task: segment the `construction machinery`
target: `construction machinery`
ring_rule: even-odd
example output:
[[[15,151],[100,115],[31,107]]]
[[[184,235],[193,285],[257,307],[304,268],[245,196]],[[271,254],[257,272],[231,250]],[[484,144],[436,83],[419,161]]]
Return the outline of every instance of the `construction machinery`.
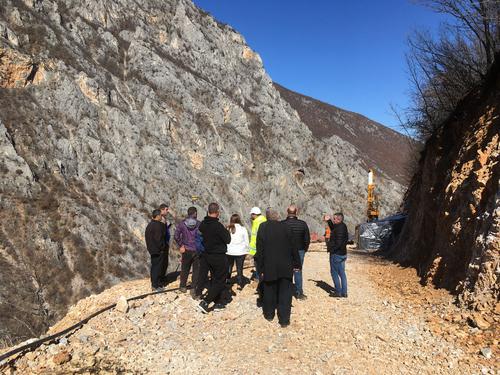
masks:
[[[378,220],[379,214],[379,204],[378,197],[375,193],[374,173],[372,169],[370,169],[368,175],[368,184],[367,207],[367,221],[369,222],[373,221]]]

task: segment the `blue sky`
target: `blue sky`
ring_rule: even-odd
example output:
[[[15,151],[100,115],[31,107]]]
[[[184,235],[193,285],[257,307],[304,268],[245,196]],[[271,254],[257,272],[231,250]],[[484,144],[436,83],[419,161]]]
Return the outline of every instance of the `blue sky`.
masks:
[[[212,14],[217,20],[229,24],[244,36],[249,46],[261,55],[266,70],[273,80],[290,89],[351,111],[360,113],[376,121],[400,131],[397,121],[390,109],[391,104],[400,107],[407,107],[409,86],[404,55],[407,50],[406,39],[413,30],[423,28],[436,30],[443,17],[408,0],[194,0],[195,4]]]

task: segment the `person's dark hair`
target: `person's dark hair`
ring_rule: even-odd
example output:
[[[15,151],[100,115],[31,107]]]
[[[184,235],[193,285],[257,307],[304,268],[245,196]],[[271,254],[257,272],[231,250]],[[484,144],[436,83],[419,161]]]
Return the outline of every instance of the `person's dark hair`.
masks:
[[[228,228],[233,235],[236,232],[236,228],[235,224],[239,224],[242,225],[241,219],[239,214],[233,214],[230,219],[230,222],[227,228]]]
[[[167,204],[163,203],[164,204],[160,204],[159,209],[160,210],[165,209],[163,208],[168,208],[169,206]]]
[[[153,219],[158,216],[161,215],[160,209],[155,209],[153,210],[151,215]]]
[[[195,216],[193,215],[197,214],[197,210],[196,207],[192,207],[194,206],[190,207],[189,207],[187,211],[187,215],[190,217]]]
[[[278,211],[274,209],[270,208],[267,214],[268,215],[267,219],[270,220],[276,220],[276,221],[280,219],[280,217]]]
[[[334,214],[334,218],[335,216],[340,217],[341,221],[345,220],[344,219],[344,215],[342,214],[344,213],[338,212]]]
[[[208,208],[208,212],[209,214],[213,214],[219,212],[220,209],[218,204],[214,202],[213,202],[209,204]]]

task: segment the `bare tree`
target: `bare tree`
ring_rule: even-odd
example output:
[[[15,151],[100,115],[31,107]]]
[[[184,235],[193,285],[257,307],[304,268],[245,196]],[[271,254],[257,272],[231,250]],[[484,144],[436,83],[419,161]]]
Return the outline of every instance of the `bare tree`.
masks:
[[[500,8],[498,0],[420,0],[421,3],[440,13],[451,15],[458,21],[458,26],[465,31],[468,39],[472,41],[478,41],[481,46],[481,53],[486,60],[486,64],[491,65],[493,62],[494,53],[499,42],[497,37],[500,32],[498,23]]]
[[[420,139],[425,139],[437,129],[467,92],[482,82],[485,78],[489,68],[493,63],[495,55],[500,49],[500,0],[417,0],[418,3],[425,5],[437,12],[449,15],[453,21],[442,25],[438,38],[434,38],[429,32],[416,32],[408,41],[410,49],[407,55],[407,63],[410,80],[413,88],[412,93],[412,103],[405,113],[407,126],[415,130]]]

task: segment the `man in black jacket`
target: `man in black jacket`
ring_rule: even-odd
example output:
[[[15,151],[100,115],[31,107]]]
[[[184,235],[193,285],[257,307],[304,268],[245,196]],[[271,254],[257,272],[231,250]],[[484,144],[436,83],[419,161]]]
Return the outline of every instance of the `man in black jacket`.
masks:
[[[165,232],[166,236],[166,241],[167,254],[169,251],[169,245],[171,236],[170,232],[170,228],[172,224],[168,222],[169,207],[167,204],[163,203],[164,204],[160,204],[159,208],[161,217],[161,222],[165,224],[166,228]],[[166,276],[166,272],[168,268],[169,262],[169,256],[165,257],[164,262],[162,265],[161,271],[162,277],[161,279],[162,283],[166,284],[167,280]]]
[[[292,277],[294,271],[300,270],[301,266],[297,247],[294,245],[291,228],[282,222],[278,221],[279,217],[278,213],[271,209],[269,213],[268,221],[263,225],[260,226],[257,236],[257,250],[256,257],[263,282],[263,309],[264,317],[268,320],[274,319],[275,311],[277,310],[279,322],[282,327],[288,326],[290,322],[290,318],[292,297]]]
[[[344,217],[342,213],[338,212],[333,215],[333,223],[329,215],[325,215],[324,219],[328,224],[331,230],[331,234],[330,239],[327,244],[327,249],[330,254],[330,266],[331,274],[335,287],[335,297],[347,297],[347,280],[345,270],[345,262],[347,258],[347,251],[346,247],[348,240],[348,231],[347,227],[343,221]]]
[[[225,289],[225,285],[228,269],[228,265],[226,253],[227,249],[227,245],[232,240],[229,232],[219,221],[220,211],[218,203],[210,203],[208,207],[208,214],[199,226],[199,230],[203,237],[203,243],[205,250],[203,254],[204,260],[208,266],[212,279],[207,295],[200,303],[198,307],[204,313],[208,313],[208,307],[210,303],[215,302],[214,309],[221,309],[225,307],[221,302],[221,296]]]
[[[310,234],[308,226],[306,222],[297,218],[298,208],[294,205],[290,205],[287,210],[287,219],[282,221],[290,227],[292,234],[292,238],[294,245],[298,250],[301,264],[301,270],[294,272],[295,293],[295,297],[302,300],[307,298],[303,291],[302,266],[303,268],[304,257],[309,247],[310,241]]]
[[[168,257],[168,246],[166,242],[166,227],[164,223],[162,223],[160,210],[156,209],[152,211],[152,220],[147,226],[145,232],[145,237],[147,249],[151,257],[151,267],[150,271],[151,283],[153,291],[159,291],[163,290],[162,285],[165,275],[165,270],[164,266]]]

